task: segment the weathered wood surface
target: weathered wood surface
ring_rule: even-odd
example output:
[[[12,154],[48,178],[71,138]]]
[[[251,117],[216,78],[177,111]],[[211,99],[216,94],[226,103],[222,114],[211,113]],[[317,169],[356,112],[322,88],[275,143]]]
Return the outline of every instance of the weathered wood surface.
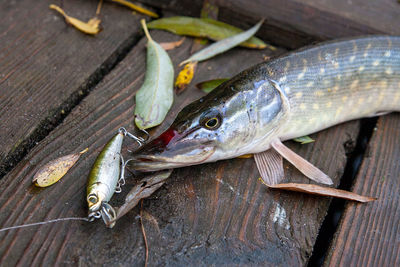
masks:
[[[213,1],[219,6],[219,19],[240,27],[246,28],[255,23],[261,18],[267,19],[263,26],[259,31],[259,35],[264,37],[264,39],[280,46],[290,48],[295,48],[309,44],[314,41],[345,37],[350,36],[382,33],[396,35],[400,34],[400,30],[397,26],[400,22],[398,2],[391,0],[372,1],[358,0],[305,0],[254,0],[250,1],[246,0],[217,0]],[[149,3],[158,7],[168,7],[172,11],[180,9],[180,5],[172,5],[170,1],[141,0],[141,2]],[[201,8],[201,4],[198,4],[199,0],[196,0],[191,8]]]
[[[28,149],[58,123],[65,113],[69,111],[101,78],[115,63],[122,52],[128,48],[139,38],[140,26],[136,23],[141,16],[137,15],[132,15],[130,11],[114,4],[105,3],[101,17],[104,30],[96,38],[84,34],[66,25],[63,18],[53,10],[49,10],[49,5],[55,1],[45,1],[25,0],[23,1],[6,1],[0,7],[1,20],[0,27],[0,119],[2,126],[0,130],[0,176]],[[64,7],[67,13],[86,21],[95,15],[98,1],[84,1],[74,0],[64,2]]]
[[[233,264],[242,263],[253,264],[289,265],[304,264],[310,256],[315,239],[329,203],[329,199],[267,190],[258,179],[259,175],[253,159],[238,159],[176,170],[166,185],[150,199],[145,201],[145,222],[150,248],[151,263],[156,265],[211,264]],[[97,154],[108,138],[122,125],[132,125],[133,96],[143,80],[145,61],[144,43],[143,39],[104,81],[69,115],[63,124],[58,127],[1,181],[1,225],[5,226],[68,216],[86,216],[85,192],[86,177]],[[120,221],[113,230],[106,229],[102,223],[62,223],[39,227],[37,230],[23,229],[3,234],[0,250],[1,259],[11,264],[59,264],[78,263],[90,265],[100,263],[142,264],[144,259],[144,247],[137,218],[138,212],[137,208]],[[352,122],[315,135],[318,142],[307,147],[291,143],[291,147],[328,173],[337,183],[346,161],[343,143],[357,136],[357,122]],[[271,55],[267,50],[260,51],[237,48],[204,64],[199,65],[194,83],[205,79],[230,76],[242,69],[263,60],[263,55]],[[30,186],[30,179],[40,165],[57,156],[79,150],[89,146],[90,151],[62,181],[50,188],[39,190]],[[181,107],[203,93],[192,86],[177,99],[175,107],[164,128]],[[183,46],[170,52],[175,65],[188,56],[191,42],[187,41]],[[290,166],[285,166],[291,180],[309,182]],[[173,36],[165,33],[154,33],[154,39],[169,41]],[[234,58],[240,60],[241,64],[237,64]]]
[[[329,252],[329,256],[326,260],[325,265],[330,266],[400,266],[400,232],[399,228],[400,216],[400,210],[399,206],[400,200],[400,182],[399,178],[400,168],[399,162],[400,154],[400,149],[398,140],[400,135],[400,114],[393,114],[382,117],[378,122],[377,129],[373,135],[368,153],[365,157],[353,188],[354,192],[378,197],[377,201],[364,205],[347,205],[344,214]]]
[[[252,159],[236,159],[176,170],[165,186],[144,203],[144,221],[150,247],[150,264],[155,265],[208,265],[212,264],[283,265],[305,265],[309,259],[320,226],[329,205],[329,199],[291,193],[267,190],[258,180],[259,175]],[[132,118],[134,93],[140,86],[143,79],[145,64],[144,39],[138,44],[66,118],[63,122],[40,143],[0,181],[0,227],[61,217],[86,215],[85,187],[87,174],[99,150],[120,126],[134,127]],[[68,222],[44,226],[33,229],[23,229],[0,234],[0,261],[7,265],[69,265],[78,263],[82,265],[142,265],[144,261],[144,247],[138,219],[139,209],[135,208],[113,228],[107,230],[101,222],[90,223]],[[62,84],[53,88],[51,99],[57,102],[49,104],[37,100],[32,107],[40,107],[43,114],[53,114],[51,110],[62,110],[62,104],[81,89],[92,89],[89,80],[105,65],[109,66],[110,56],[124,54],[115,49],[131,43],[139,28],[138,17],[129,14],[127,20],[119,9],[114,13],[121,31],[105,39],[103,43],[97,45],[101,36],[92,39],[65,26],[60,18],[48,25],[56,37],[70,45],[64,53],[48,56],[48,51],[30,63],[42,60],[50,64],[54,56],[65,57],[54,75],[45,76],[42,82]],[[348,15],[329,10],[329,6],[319,6],[313,1],[287,1],[289,7],[295,5],[300,6],[296,11],[274,21],[271,17],[258,35],[265,40],[271,40],[286,47],[296,47],[314,40],[336,37],[342,32],[354,35],[361,33],[385,31],[384,27],[371,29],[370,25]],[[317,142],[306,146],[287,142],[293,149],[333,177],[336,185],[341,177],[346,160],[344,142],[357,138],[358,122],[350,122],[313,135]],[[247,67],[263,60],[264,55],[271,56],[270,52],[238,48],[199,65],[194,82],[215,78],[230,76]],[[46,189],[38,189],[30,186],[30,180],[39,166],[61,155],[81,150],[86,147],[91,149],[58,184]],[[246,3],[238,9],[240,0],[234,0],[231,5],[221,0],[220,17],[224,20],[245,28],[259,19],[258,14],[263,10],[263,17],[274,16],[274,11],[284,15],[284,8],[265,8],[266,2],[261,6]],[[192,86],[178,97],[166,122],[152,133],[156,134],[168,125],[181,107],[203,94]],[[88,1],[91,8],[69,1],[63,6],[90,18],[97,1]],[[191,42],[188,38],[183,46],[169,52],[175,64],[189,56]],[[299,172],[285,164],[287,178],[293,181],[307,182]],[[164,41],[179,40],[177,36],[153,31],[155,40]],[[39,74],[26,75],[25,70],[29,64],[11,76],[24,73],[25,83],[32,85]],[[183,13],[194,15],[199,11],[198,0]],[[308,6],[313,6],[314,23],[306,24]],[[328,16],[330,23],[321,24],[319,14],[322,9]],[[41,26],[37,13],[48,13],[32,8],[37,27]],[[170,10],[175,10],[174,1],[160,1]],[[31,127],[39,130],[42,120],[32,119]],[[0,13],[17,14],[19,9],[8,7]],[[18,90],[19,104],[26,104],[23,92]],[[7,121],[6,125],[21,125],[21,119]],[[124,191],[134,184],[135,178],[131,177]],[[64,67],[73,71],[59,77]],[[335,25],[342,17],[347,17],[346,23]],[[15,28],[18,24],[12,25],[5,23],[1,27]],[[24,147],[14,140],[10,143],[16,147]],[[395,231],[394,224],[387,227],[386,231]],[[323,24],[325,33],[332,33],[326,36],[320,33]],[[391,23],[395,23],[400,16],[393,16]],[[118,196],[113,203],[119,203],[123,196]],[[158,1],[150,1],[152,5],[158,7]],[[9,57],[18,56],[16,49]],[[8,143],[4,151],[12,151]],[[378,19],[384,22],[387,16]],[[386,122],[384,116],[379,123]],[[59,103],[57,97],[64,97]],[[371,255],[375,252],[362,252]]]

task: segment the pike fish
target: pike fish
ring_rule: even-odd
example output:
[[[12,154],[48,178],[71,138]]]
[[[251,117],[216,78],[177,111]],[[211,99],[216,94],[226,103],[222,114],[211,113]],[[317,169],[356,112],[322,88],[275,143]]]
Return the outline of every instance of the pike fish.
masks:
[[[222,84],[207,95],[183,108],[168,130],[133,154],[133,158],[128,167],[140,171],[153,171],[210,162],[237,157],[244,154],[254,153],[257,163],[274,164],[285,158],[311,179],[327,184],[331,183],[330,178],[282,144],[283,141],[310,134],[346,121],[364,117],[369,117],[400,110],[400,37],[380,36],[371,36],[358,38],[326,42],[318,45],[301,49],[257,65],[240,73]],[[265,154],[272,147],[273,153]]]

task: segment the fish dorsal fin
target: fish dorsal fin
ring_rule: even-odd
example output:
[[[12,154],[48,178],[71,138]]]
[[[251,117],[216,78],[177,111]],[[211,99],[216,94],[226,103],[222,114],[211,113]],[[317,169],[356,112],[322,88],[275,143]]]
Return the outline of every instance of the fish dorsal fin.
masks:
[[[269,185],[278,184],[284,177],[283,161],[282,156],[273,149],[269,149],[269,150],[262,152],[254,154],[254,158],[258,169],[264,182]]]
[[[301,172],[310,179],[320,183],[329,185],[333,184],[331,178],[316,167],[312,164],[294,152],[284,145],[281,141],[277,139],[271,142],[271,146],[284,158],[287,160],[293,165]]]

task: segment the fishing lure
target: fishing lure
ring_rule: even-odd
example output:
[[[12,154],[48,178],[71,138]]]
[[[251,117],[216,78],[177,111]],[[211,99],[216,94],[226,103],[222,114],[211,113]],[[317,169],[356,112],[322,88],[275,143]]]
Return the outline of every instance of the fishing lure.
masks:
[[[124,136],[128,135],[139,143],[140,147],[145,140],[145,139],[132,135],[124,128],[120,128],[115,136],[113,136],[100,153],[94,163],[88,178],[87,191],[87,200],[89,211],[88,217],[93,220],[96,218],[102,218],[106,225],[112,227],[117,215],[116,210],[107,202],[112,198],[113,194],[121,192],[121,186],[125,185],[124,173],[126,162],[122,159],[121,150]]]
[[[101,217],[108,228],[112,228],[115,224],[116,220],[132,208],[132,204],[126,203],[121,207],[122,215],[118,216],[119,214],[108,202],[114,194],[121,192],[121,188],[125,183],[124,173],[127,161],[124,161],[121,154],[121,149],[124,136],[128,136],[135,140],[141,147],[146,140],[150,137],[146,131],[142,130],[147,136],[145,139],[134,135],[128,132],[125,128],[121,127],[116,135],[107,143],[98,156],[89,175],[87,190],[87,199],[89,210],[88,217],[72,217],[58,218],[46,221],[17,225],[1,228],[0,232],[52,223],[68,221],[92,221]],[[144,197],[151,192],[159,187],[167,177],[163,172],[162,175],[156,175],[151,179],[152,183],[147,186],[142,186],[138,192],[140,197]],[[131,193],[127,195],[130,196],[135,193]]]

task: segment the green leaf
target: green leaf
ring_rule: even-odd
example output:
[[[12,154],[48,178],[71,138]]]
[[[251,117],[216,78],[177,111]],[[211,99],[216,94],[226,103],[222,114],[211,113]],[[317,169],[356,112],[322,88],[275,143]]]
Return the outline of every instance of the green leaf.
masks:
[[[306,144],[314,142],[315,140],[311,138],[308,136],[301,136],[303,137],[294,138],[293,140],[302,144]]]
[[[205,93],[209,93],[210,92],[221,84],[230,79],[224,78],[220,78],[222,79],[215,79],[201,82],[197,84],[196,85],[197,88],[205,92]]]
[[[243,31],[241,29],[225,23],[208,18],[197,18],[181,16],[172,17],[159,19],[151,22],[147,26],[151,29],[157,29],[166,30],[179,35],[184,35],[196,37],[205,37],[215,41],[218,41],[232,36],[240,33]],[[243,46],[251,48],[263,49],[267,47],[272,50],[276,50],[276,48],[272,46],[268,45],[261,40],[255,37],[253,37],[240,44]]]
[[[141,20],[145,33],[148,39],[147,50],[147,56],[145,80],[142,86],[136,94],[135,123],[139,129],[147,129],[159,125],[165,118],[173,102],[173,87],[174,71],[172,62],[168,55],[162,47],[154,41],[152,39],[148,31],[144,20]]]
[[[213,57],[226,51],[227,51],[243,42],[243,41],[247,40],[256,33],[263,23],[263,19],[254,26],[248,30],[244,32],[235,35],[214,43],[207,47],[197,52],[187,59],[180,64],[190,62],[198,61],[197,62],[205,60]]]

